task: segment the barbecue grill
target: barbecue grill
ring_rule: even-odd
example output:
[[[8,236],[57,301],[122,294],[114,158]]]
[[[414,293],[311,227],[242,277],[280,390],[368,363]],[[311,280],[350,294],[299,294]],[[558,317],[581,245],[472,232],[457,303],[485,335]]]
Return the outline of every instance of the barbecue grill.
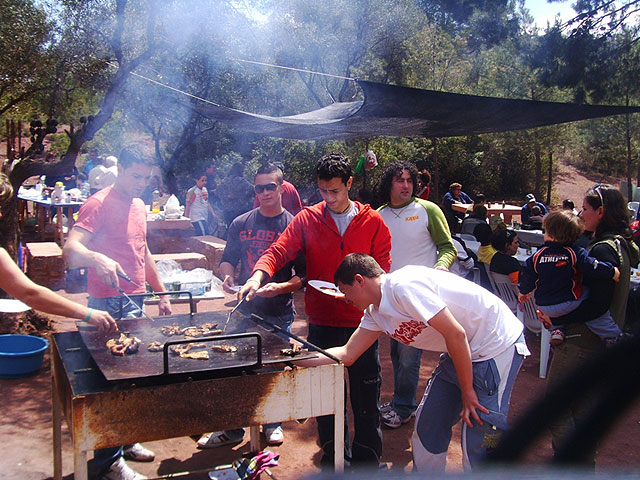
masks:
[[[176,323],[181,327],[215,323],[221,327],[226,319],[228,311],[155,317],[153,321],[143,318],[118,321],[119,329],[142,340],[138,353],[121,357],[112,355],[105,344],[110,337],[82,324],[78,332],[54,333],[51,343],[53,405],[54,479],[62,479],[61,446],[61,414],[63,410],[73,439],[75,479],[87,479],[87,451],[101,448],[251,426],[251,449],[259,450],[259,426],[268,423],[335,414],[335,471],[343,470],[344,386],[344,366],[338,363],[319,367],[283,369],[293,360],[282,355],[281,350],[289,347],[289,341],[279,329],[262,326],[260,316],[247,317],[237,312],[232,317],[224,334],[186,340],[182,337],[165,337],[159,327]],[[184,359],[170,353],[169,346],[189,342],[204,343],[209,352],[209,360]],[[237,352],[215,352],[208,346],[217,344],[234,345]],[[146,345],[154,340],[165,344],[161,352],[149,352]],[[316,357],[310,343],[296,359]]]

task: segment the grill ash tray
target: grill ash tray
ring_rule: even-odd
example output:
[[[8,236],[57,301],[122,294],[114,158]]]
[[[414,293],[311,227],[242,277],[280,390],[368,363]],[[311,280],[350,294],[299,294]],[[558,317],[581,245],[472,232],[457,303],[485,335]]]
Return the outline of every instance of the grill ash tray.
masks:
[[[227,318],[228,310],[222,311],[156,317],[153,322],[145,318],[125,319],[117,321],[120,331],[139,338],[141,342],[137,353],[121,356],[113,355],[105,345],[109,339],[118,337],[120,333],[104,335],[94,327],[78,323],[78,330],[89,352],[107,380],[121,380],[173,374],[256,367],[264,365],[287,362],[292,359],[281,354],[281,350],[289,348],[289,339],[264,328],[238,312],[233,314],[223,334],[197,338],[188,342],[204,343],[206,348],[194,348],[193,351],[208,350],[209,360],[182,358],[168,351],[168,344],[159,352],[152,352],[147,349],[148,344],[155,341],[164,344],[186,343],[184,335],[165,336],[160,329],[175,323],[181,328],[200,326],[205,323],[216,323],[218,330],[222,328]],[[236,347],[236,352],[219,352],[210,347],[224,345]],[[304,350],[295,359],[313,358],[317,355]]]

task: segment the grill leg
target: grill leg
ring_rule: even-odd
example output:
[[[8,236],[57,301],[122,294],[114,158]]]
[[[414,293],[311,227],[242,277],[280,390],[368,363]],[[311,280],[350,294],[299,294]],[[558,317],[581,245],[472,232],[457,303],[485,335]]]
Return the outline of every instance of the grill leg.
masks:
[[[87,450],[82,450],[76,449],[74,444],[74,480],[88,480],[87,455]],[[74,442],[75,445],[75,439]]]
[[[252,452],[258,452],[261,450],[260,445],[260,426],[249,426],[250,436],[250,448]]]
[[[336,372],[334,379],[334,399],[335,403],[334,426],[334,471],[341,474],[344,470],[344,364],[335,365]]]
[[[52,377],[52,406],[53,436],[53,463],[54,469],[53,476],[54,480],[62,480],[62,457],[61,450],[62,446],[61,431],[61,405],[57,390],[56,382],[54,377]]]

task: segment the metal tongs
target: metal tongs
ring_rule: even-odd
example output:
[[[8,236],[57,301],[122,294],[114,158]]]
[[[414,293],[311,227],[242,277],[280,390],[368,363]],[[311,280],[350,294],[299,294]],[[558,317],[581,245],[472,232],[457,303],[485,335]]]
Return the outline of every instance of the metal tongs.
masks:
[[[238,302],[229,312],[226,320],[221,332],[225,332],[227,326],[229,322],[232,315],[244,301],[246,299],[246,295],[245,294]]]
[[[131,303],[141,312],[143,316],[152,322],[156,321],[151,317],[135,302],[126,294],[122,288],[118,287],[119,293],[127,299]],[[128,275],[117,272],[117,275],[121,278],[127,281],[137,287],[140,287],[140,285],[130,279]]]

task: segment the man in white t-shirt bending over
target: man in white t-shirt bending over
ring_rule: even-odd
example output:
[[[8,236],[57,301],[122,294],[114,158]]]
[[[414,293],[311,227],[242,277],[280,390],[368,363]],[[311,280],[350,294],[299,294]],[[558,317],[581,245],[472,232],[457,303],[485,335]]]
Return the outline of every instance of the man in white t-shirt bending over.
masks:
[[[496,447],[502,432],[506,429],[511,391],[524,358],[529,353],[524,340],[523,325],[500,299],[480,286],[447,272],[420,266],[408,266],[386,275],[373,258],[361,253],[353,253],[346,256],[336,271],[334,280],[345,296],[346,301],[365,312],[360,324],[345,346],[327,349],[349,366],[384,332],[403,343],[425,350],[444,352],[430,380],[418,410],[412,441],[414,466],[419,471],[444,472],[453,426],[462,418],[463,463],[466,470],[477,467],[491,447]],[[326,357],[302,362],[303,366],[330,362]]]

